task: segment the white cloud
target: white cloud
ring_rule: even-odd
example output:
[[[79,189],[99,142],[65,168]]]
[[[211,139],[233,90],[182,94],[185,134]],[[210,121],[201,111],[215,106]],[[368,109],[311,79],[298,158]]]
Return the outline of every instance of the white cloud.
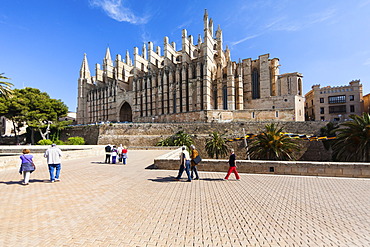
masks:
[[[258,37],[260,35],[250,35],[252,36],[248,36],[242,39],[237,41],[231,42],[231,46],[237,45],[248,40]]]
[[[370,58],[368,58],[363,64],[363,65],[368,66],[370,66]]]
[[[324,11],[307,16],[304,18],[300,18],[290,19],[290,20],[286,17],[278,17],[266,25],[265,24],[265,29],[275,31],[287,31],[291,32],[294,31],[298,31],[316,24],[325,22],[335,17],[336,13],[336,9],[329,9]]]
[[[178,29],[183,29],[189,26],[193,21],[192,19],[190,20],[188,20],[181,24],[176,27]]]
[[[336,11],[337,13],[336,9],[329,9],[325,11],[311,16],[311,20],[306,24],[310,25],[318,23],[324,22],[334,17],[335,17]]]
[[[368,0],[366,0],[362,2],[359,4],[359,7],[364,7],[370,4],[370,1]]]
[[[120,22],[127,22],[133,24],[145,24],[148,22],[149,18],[148,16],[143,17],[139,17],[134,14],[131,9],[127,8],[123,5],[122,0],[90,0],[90,4],[93,6],[102,8],[109,17]]]

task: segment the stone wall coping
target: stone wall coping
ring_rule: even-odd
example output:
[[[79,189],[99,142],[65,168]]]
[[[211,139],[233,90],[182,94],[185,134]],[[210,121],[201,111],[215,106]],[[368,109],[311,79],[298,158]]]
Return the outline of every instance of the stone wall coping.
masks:
[[[237,160],[238,171],[242,173],[263,174],[290,175],[316,176],[345,177],[370,178],[370,163],[350,162],[326,162],[294,161],[278,161],[256,160]],[[172,170],[178,169],[179,163],[179,153],[181,152],[181,148],[174,150],[155,159],[154,160],[154,165],[157,169]],[[203,159],[198,165],[198,171],[226,172],[229,166],[228,164],[228,160],[224,159]]]
[[[370,163],[356,162],[333,162],[301,161],[284,161],[262,160],[237,160],[237,163],[255,164],[266,165],[294,165],[292,164],[301,165],[305,165],[320,166],[324,165],[329,166],[336,166],[340,165],[347,166],[354,166],[352,165],[361,166],[370,166]],[[176,149],[168,153],[158,157],[154,160],[160,160],[164,159],[171,160],[179,160],[179,155],[181,151],[181,147]],[[228,159],[202,159],[202,162],[216,162],[223,163],[228,162]]]
[[[14,168],[19,167],[20,163],[20,157],[23,149],[30,149],[31,153],[34,157],[33,160],[36,165],[42,164],[46,164],[46,160],[43,155],[45,150],[51,146],[49,145],[37,145],[33,146],[27,145],[19,145],[15,146],[0,146],[0,170],[3,169]],[[104,157],[105,153],[104,147],[107,145],[57,145],[63,152],[62,160],[70,160],[82,158],[86,156],[91,156],[95,155]],[[141,147],[128,147],[129,150],[143,150],[174,149],[174,148],[178,149],[178,147],[151,147],[143,146]],[[11,152],[8,151],[11,150]]]

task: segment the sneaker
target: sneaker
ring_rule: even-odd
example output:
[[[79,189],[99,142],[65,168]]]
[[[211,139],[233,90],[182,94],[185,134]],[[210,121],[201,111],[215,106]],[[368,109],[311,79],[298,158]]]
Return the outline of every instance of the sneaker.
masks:
[[[229,180],[225,178],[222,180],[227,181]]]
[[[186,180],[186,182],[191,182],[191,180]]]
[[[51,183],[54,183],[55,181],[56,180],[51,180]]]
[[[198,178],[193,179],[195,180],[199,180],[199,176]]]

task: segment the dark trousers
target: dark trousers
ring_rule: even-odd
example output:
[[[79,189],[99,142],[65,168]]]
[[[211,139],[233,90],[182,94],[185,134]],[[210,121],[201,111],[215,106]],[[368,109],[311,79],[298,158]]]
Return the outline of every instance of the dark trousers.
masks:
[[[193,176],[194,178],[193,173],[195,173],[195,178],[198,179],[199,179],[198,171],[197,170],[197,166],[195,165],[193,166],[191,166],[191,178],[193,178]]]
[[[112,156],[112,164],[116,164],[116,160],[117,156]]]
[[[185,169],[188,179],[188,181],[191,181],[190,170],[190,161],[186,161],[185,166],[184,168],[184,165],[180,165],[178,176],[175,178],[180,179]]]
[[[105,163],[110,163],[110,159],[111,155],[110,154],[106,154]]]

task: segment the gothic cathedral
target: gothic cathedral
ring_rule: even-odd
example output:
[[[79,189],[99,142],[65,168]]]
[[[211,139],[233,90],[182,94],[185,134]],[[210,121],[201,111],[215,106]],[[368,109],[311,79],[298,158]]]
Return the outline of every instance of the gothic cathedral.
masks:
[[[273,120],[282,121],[304,121],[304,98],[302,94],[302,74],[296,72],[279,75],[279,58],[270,59],[269,54],[261,55],[257,60],[245,59],[236,62],[231,60],[228,46],[224,51],[222,31],[219,25],[214,34],[213,25],[213,20],[209,18],[206,10],[204,16],[204,36],[199,35],[196,46],[193,40],[193,36],[187,34],[187,30],[182,30],[182,45],[181,50],[177,51],[175,42],[170,43],[168,37],[164,37],[163,55],[159,46],[154,49],[152,42],[148,42],[148,46],[144,45],[139,55],[139,49],[135,46],[132,61],[127,51],[124,60],[118,53],[113,64],[109,48],[108,47],[102,66],[96,63],[95,76],[91,76],[86,56],[84,55],[78,82],[78,95],[77,124],[84,124],[109,121],[114,122],[212,122]]]

